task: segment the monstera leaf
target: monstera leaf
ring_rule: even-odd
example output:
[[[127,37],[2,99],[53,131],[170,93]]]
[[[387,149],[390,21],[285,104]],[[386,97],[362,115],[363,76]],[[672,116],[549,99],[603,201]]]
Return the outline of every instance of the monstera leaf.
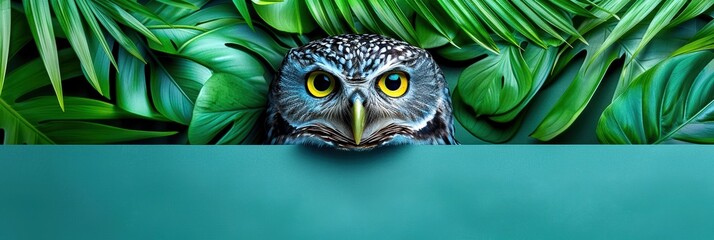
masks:
[[[714,52],[708,51],[702,51],[683,55],[664,61],[635,79],[621,95],[613,101],[604,112],[600,119],[597,129],[597,135],[599,140],[604,143],[632,143],[636,144],[651,143],[676,143],[680,142],[701,143],[714,143],[714,76]]]
[[[257,130],[262,124],[256,123],[265,110],[267,91],[267,85],[263,82],[247,81],[237,76],[223,73],[213,75],[205,84],[198,97],[189,129],[189,141],[193,144],[205,144],[211,142],[222,133],[215,142],[219,144],[230,144],[251,143],[257,136]]]

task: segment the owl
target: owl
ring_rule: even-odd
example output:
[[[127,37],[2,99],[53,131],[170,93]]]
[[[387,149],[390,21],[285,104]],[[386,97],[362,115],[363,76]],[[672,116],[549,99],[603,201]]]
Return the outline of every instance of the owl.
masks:
[[[270,86],[266,119],[267,141],[271,144],[300,144],[331,147],[344,150],[366,150],[389,145],[416,144],[455,144],[451,103],[448,88],[441,70],[427,51],[398,40],[376,34],[344,34],[313,41],[301,47],[290,49]]]

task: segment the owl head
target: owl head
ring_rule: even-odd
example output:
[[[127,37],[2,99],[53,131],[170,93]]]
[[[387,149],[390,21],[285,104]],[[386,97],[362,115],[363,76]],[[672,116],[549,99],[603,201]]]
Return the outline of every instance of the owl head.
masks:
[[[362,150],[388,145],[411,144],[456,144],[453,133],[452,109],[446,82],[440,69],[427,51],[404,42],[383,36],[371,34],[344,34],[317,40],[289,51],[270,86],[267,114],[268,141],[272,144],[302,144],[333,147],[341,149]]]

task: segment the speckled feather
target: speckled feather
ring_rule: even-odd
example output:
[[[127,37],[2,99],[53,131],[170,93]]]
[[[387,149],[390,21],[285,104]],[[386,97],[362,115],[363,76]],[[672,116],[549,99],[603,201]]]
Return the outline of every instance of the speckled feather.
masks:
[[[268,143],[273,144],[304,144],[335,147],[340,149],[363,150],[386,145],[411,144],[457,144],[453,136],[453,125],[452,110],[447,86],[440,69],[427,51],[398,40],[374,34],[344,34],[317,40],[290,51],[284,60],[270,88],[266,123],[268,131]],[[403,96],[396,98],[389,97],[376,88],[376,82],[380,75],[395,70],[402,71],[410,76],[408,90]],[[316,70],[325,71],[335,76],[339,87],[327,97],[316,98],[307,93],[305,86],[306,76]],[[367,112],[366,126],[361,143],[357,145],[350,131],[350,99],[356,96],[362,98]]]

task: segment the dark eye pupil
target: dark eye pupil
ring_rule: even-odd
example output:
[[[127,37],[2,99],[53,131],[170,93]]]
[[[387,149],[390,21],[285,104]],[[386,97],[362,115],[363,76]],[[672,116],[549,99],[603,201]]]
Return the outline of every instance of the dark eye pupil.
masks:
[[[386,88],[393,91],[398,90],[401,85],[400,77],[398,74],[394,73],[387,76],[385,83]]]
[[[315,89],[319,91],[323,91],[327,90],[330,86],[331,82],[329,77],[327,75],[323,74],[320,74],[316,76],[314,80],[314,85]]]

